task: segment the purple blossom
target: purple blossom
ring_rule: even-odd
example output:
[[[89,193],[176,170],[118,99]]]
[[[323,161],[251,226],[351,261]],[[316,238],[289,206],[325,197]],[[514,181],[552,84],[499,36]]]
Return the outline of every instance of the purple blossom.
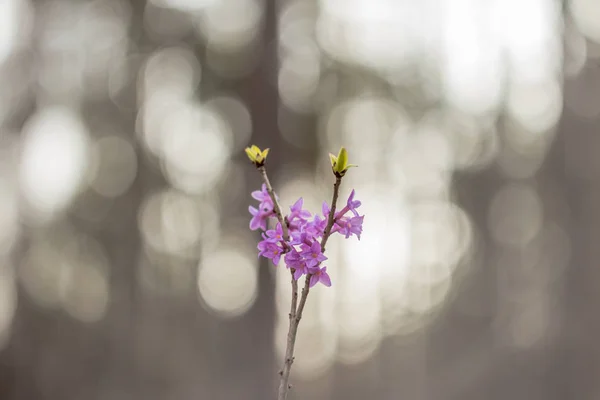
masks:
[[[303,232],[310,236],[315,238],[319,238],[323,236],[324,231],[327,224],[327,219],[321,219],[320,215],[315,215],[312,221],[307,223],[303,227]]]
[[[286,253],[284,259],[286,264],[288,268],[292,268],[297,269],[303,266],[303,259],[299,252],[293,247],[292,247],[290,251]]]
[[[326,220],[327,220],[330,212],[330,208],[328,204],[325,202],[323,202],[322,207],[322,213],[325,219]]]
[[[291,240],[291,244],[293,245],[297,245],[306,244],[310,246],[313,243],[312,236],[308,235],[310,234],[304,230],[304,225],[297,229],[290,229],[290,234],[292,238]]]
[[[303,242],[302,241],[302,233],[301,231],[297,229],[292,229],[291,226],[289,230],[290,240],[290,244],[293,245],[298,245]]]
[[[354,199],[355,194],[355,190],[353,189],[348,197],[346,206],[336,214],[336,218],[339,218],[343,216],[349,211],[353,213],[355,217],[359,217],[358,211],[357,213],[356,208],[360,207],[361,203],[360,201]]]
[[[261,190],[252,192],[252,197],[260,202],[259,207],[261,210],[265,212],[273,210],[273,202],[268,192],[265,184],[263,184]],[[276,199],[278,199],[277,197],[276,195]]]
[[[345,235],[345,238],[349,238],[353,234],[355,234],[359,240],[362,232],[362,227],[364,216],[350,217],[344,217],[339,220],[336,220],[336,224],[335,231]]]
[[[308,271],[307,267],[304,265],[300,265],[294,269],[293,279],[298,280],[301,276],[305,275]]]
[[[267,230],[267,223],[269,218],[275,216],[273,202],[266,189],[266,185],[262,184],[262,189],[252,192],[252,197],[260,202],[258,209],[250,205],[249,210],[252,216],[250,223],[250,229],[255,230],[260,228],[265,231],[262,235],[263,240],[258,243],[259,255],[269,259],[276,265],[280,262],[282,255],[287,268],[293,269],[293,276],[296,281],[303,275],[310,275],[309,286],[313,286],[320,282],[326,286],[331,286],[331,281],[325,267],[320,267],[321,263],[327,259],[321,249],[321,243],[331,210],[328,204],[324,202],[321,209],[322,215],[317,214],[313,215],[307,210],[303,209],[303,198],[299,198],[290,208],[290,214],[284,218],[291,239],[286,242],[283,238],[283,229],[282,224],[278,222],[274,229]],[[360,216],[356,209],[362,205],[360,201],[354,199],[356,191],[352,190],[347,200],[345,207],[336,213],[332,233],[337,232],[348,238],[352,235],[356,235],[360,241],[364,216]],[[352,216],[346,216],[347,212],[351,212]]]
[[[294,274],[293,276],[295,280],[297,280],[308,271],[304,260],[302,256],[296,249],[292,247],[292,249],[285,255],[284,260],[288,268],[294,268]]]
[[[252,216],[249,226],[251,230],[256,230],[260,228],[265,231],[267,227],[267,219],[275,214],[272,210],[268,211],[262,211],[255,208],[256,207],[249,206],[249,211]]]
[[[327,272],[327,267],[320,268],[317,266],[310,269],[309,272],[311,275],[309,285],[309,287],[313,287],[315,285],[320,282],[327,287],[331,287],[331,280]]]
[[[294,205],[290,207],[291,212],[287,218],[289,229],[292,231],[303,231],[305,225],[308,219],[312,215],[309,211],[302,209],[303,199],[299,198]]]
[[[273,202],[268,192],[265,184],[263,184],[261,191],[252,191],[252,197],[260,202],[258,209],[254,207],[250,206],[248,211],[252,214],[252,218],[249,225],[251,230],[263,229],[263,231],[267,229],[267,222],[268,218],[274,216],[275,214],[273,210],[274,208]]]
[[[328,258],[322,254],[320,242],[314,241],[311,246],[304,244],[300,245],[302,250],[300,254],[302,255],[305,261],[306,267],[309,268],[316,266],[321,262]]]
[[[275,229],[267,230],[263,235],[263,239],[268,242],[275,243],[279,243],[283,241],[284,241],[283,236],[283,230],[281,224],[278,222]]]
[[[274,265],[278,265],[282,254],[283,250],[278,244],[264,240],[259,242],[257,247],[259,250],[259,256],[262,256],[266,258],[271,259]]]
[[[309,211],[302,209],[303,203],[303,198],[299,198],[294,205],[290,207],[291,212],[288,218],[290,222],[297,220],[304,221],[304,222],[309,218],[311,217],[311,213]]]

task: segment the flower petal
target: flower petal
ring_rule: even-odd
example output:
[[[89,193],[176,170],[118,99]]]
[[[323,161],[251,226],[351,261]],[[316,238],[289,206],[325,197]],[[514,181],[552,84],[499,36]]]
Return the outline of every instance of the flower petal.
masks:
[[[301,268],[296,268],[293,276],[295,280],[298,280],[304,273],[303,269]]]
[[[354,200],[355,193],[355,189],[352,189],[352,190],[348,198],[347,204],[349,205],[352,204],[353,198]]]
[[[257,200],[262,201],[264,197],[263,192],[261,191],[255,190],[257,191],[253,191],[251,194],[252,197]]]
[[[326,271],[325,273],[325,267],[321,272],[319,279],[320,282],[324,285],[328,287],[332,286],[331,285],[331,281],[329,276]]]
[[[322,214],[323,214],[326,219],[330,211],[330,208],[326,202],[323,202],[322,207]]]
[[[294,205],[289,208],[293,211],[297,210],[301,210],[303,205],[303,199],[301,196],[294,204]]]
[[[250,220],[249,227],[251,230],[255,230],[261,227],[261,223],[262,221],[259,217],[255,216]]]

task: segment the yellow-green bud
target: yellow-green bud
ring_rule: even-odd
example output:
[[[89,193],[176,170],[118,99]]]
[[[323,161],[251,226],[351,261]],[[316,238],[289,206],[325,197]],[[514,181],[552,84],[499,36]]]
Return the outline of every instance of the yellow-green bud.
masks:
[[[264,165],[266,159],[269,152],[269,148],[262,150],[255,145],[251,145],[253,146],[245,148],[246,153],[251,162],[252,162],[258,167]]]
[[[341,148],[337,156],[336,156],[329,152],[329,156],[332,167],[333,173],[337,176],[341,177],[345,175],[346,171],[351,167],[356,167],[357,165],[352,164],[348,164],[348,155],[347,151],[343,146]]]

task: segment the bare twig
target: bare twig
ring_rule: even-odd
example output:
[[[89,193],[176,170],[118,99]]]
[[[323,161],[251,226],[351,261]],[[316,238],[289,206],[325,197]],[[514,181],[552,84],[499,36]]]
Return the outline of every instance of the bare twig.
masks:
[[[304,286],[302,290],[302,293],[296,314],[296,324],[300,324],[299,323],[301,319],[303,310],[309,293],[310,287],[310,281],[311,275],[307,273]]]
[[[288,383],[290,370],[294,360],[293,353],[296,334],[297,330],[296,315],[296,311],[298,299],[298,284],[294,277],[294,269],[290,268],[291,277],[292,295],[289,317],[289,328],[288,332],[285,358],[283,367],[279,373],[281,377],[280,382],[278,398],[284,399],[290,386]],[[264,165],[257,167],[261,175],[262,179],[271,198],[273,203],[273,209],[279,222],[282,227],[283,237],[286,244],[289,240],[289,233],[288,226],[282,212],[267,174],[266,169]]]
[[[258,167],[261,174],[263,181],[272,200],[274,206],[273,208],[277,218],[280,223],[282,227],[283,237],[285,242],[284,244],[287,248],[287,243],[289,240],[289,234],[288,227],[286,219],[283,215],[279,204],[276,197],[273,189],[270,182],[267,174],[266,169],[263,164],[263,166]],[[293,277],[294,269],[290,269],[292,277],[292,286],[293,290],[292,295],[292,302],[290,314],[290,321],[295,315],[298,295],[297,282]]]
[[[272,200],[274,206],[273,208],[277,218],[280,223],[282,227],[284,241],[288,242],[289,239],[288,227],[286,223],[279,204],[276,197],[268,177],[266,169],[263,165],[258,167],[259,172],[260,171],[262,179],[266,186],[267,191]]]
[[[278,400],[285,400],[288,392],[291,386],[288,382],[292,364],[294,359],[293,355],[297,332],[298,328],[310,289],[310,281],[311,275],[307,273],[299,304],[296,310],[295,305],[295,301],[297,301],[297,282],[292,278],[292,285],[296,285],[293,292],[292,305],[293,310],[290,314],[290,324],[288,332],[285,360],[283,368],[280,373],[281,377],[278,394]],[[321,251],[325,252],[325,245],[331,233],[335,220],[336,205],[339,194],[339,189],[341,182],[341,176],[336,176],[333,195],[332,204],[327,223],[321,243]]]
[[[289,325],[287,337],[285,357],[283,366],[280,372],[280,381],[278,393],[278,399],[285,399],[289,388],[289,376],[294,359],[293,356],[298,324],[297,323],[298,320],[296,311],[296,307],[298,299],[298,284],[293,275],[294,271],[290,269],[292,276],[291,280],[292,286],[292,298],[289,316]]]
[[[341,182],[341,176],[336,176],[336,180],[334,184],[333,196],[331,208],[328,218],[328,222],[326,226],[321,244],[321,251],[324,252],[326,243],[331,233],[335,220],[335,215],[337,202],[339,194],[339,189]]]

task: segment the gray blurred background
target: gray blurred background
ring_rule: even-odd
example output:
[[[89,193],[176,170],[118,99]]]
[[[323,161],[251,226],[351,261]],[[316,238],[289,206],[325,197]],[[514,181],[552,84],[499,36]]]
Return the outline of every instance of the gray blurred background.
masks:
[[[290,292],[287,271],[256,258],[258,233],[248,231],[250,195],[261,183],[242,151],[249,143],[271,148],[268,165],[273,183],[286,207],[302,196],[313,213],[330,197],[332,181],[327,154],[346,145],[357,168],[342,183],[342,201],[354,187],[366,216],[362,241],[332,237],[327,256],[333,287],[312,290],[300,329],[290,399],[479,400],[600,399],[600,2],[596,0],[138,0],[50,1],[0,0],[0,400],[102,400],[273,399],[283,352]]]

